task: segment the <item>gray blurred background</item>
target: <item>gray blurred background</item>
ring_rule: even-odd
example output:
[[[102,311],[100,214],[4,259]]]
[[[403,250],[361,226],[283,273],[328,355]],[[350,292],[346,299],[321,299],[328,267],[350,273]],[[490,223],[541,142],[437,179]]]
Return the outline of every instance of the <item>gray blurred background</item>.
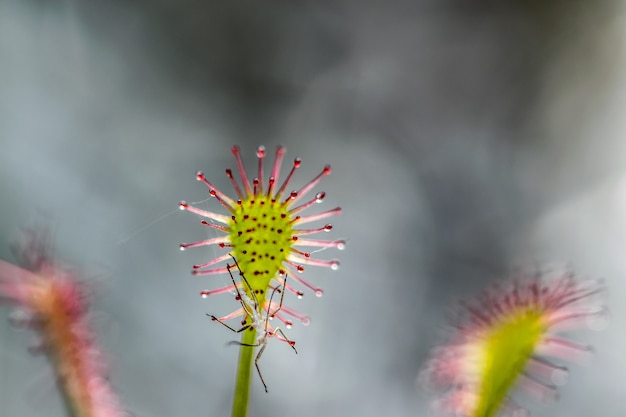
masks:
[[[182,198],[208,210],[222,210],[193,176],[199,168],[216,184],[232,194],[223,169],[235,166],[229,147],[239,143],[248,167],[254,167],[256,146],[287,146],[286,168],[294,156],[304,160],[293,187],[301,186],[329,162],[334,172],[318,186],[328,197],[319,210],[341,205],[345,213],[334,221],[332,237],[350,240],[345,252],[320,252],[319,258],[342,260],[339,272],[309,267],[305,277],[325,289],[325,297],[289,298],[286,303],[313,318],[310,327],[296,325],[287,334],[298,342],[298,356],[282,343],[270,343],[261,363],[269,395],[254,375],[250,416],[426,416],[432,396],[417,387],[415,378],[430,349],[441,341],[447,313],[461,298],[472,297],[491,281],[505,278],[512,266],[557,261],[570,262],[582,276],[606,278],[613,322],[605,332],[580,331],[575,338],[595,346],[597,354],[587,366],[571,365],[571,379],[558,403],[542,405],[522,395],[517,398],[537,416],[624,416],[626,298],[626,117],[626,10],[624,1],[353,0],[289,1],[259,0],[0,0],[0,258],[13,261],[8,245],[21,227],[43,213],[55,234],[56,254],[83,267],[97,292],[93,319],[110,360],[112,382],[126,408],[136,417],[226,416],[230,413],[237,349],[225,343],[236,338],[204,315],[229,313],[235,302],[227,295],[201,300],[199,291],[227,284],[226,277],[192,277],[190,268],[223,252],[211,247],[178,252],[178,244],[214,236],[194,215],[176,210]],[[0,321],[0,417],[65,416],[45,358],[30,356],[25,350],[35,335],[14,329],[6,321],[11,309],[2,305]]]

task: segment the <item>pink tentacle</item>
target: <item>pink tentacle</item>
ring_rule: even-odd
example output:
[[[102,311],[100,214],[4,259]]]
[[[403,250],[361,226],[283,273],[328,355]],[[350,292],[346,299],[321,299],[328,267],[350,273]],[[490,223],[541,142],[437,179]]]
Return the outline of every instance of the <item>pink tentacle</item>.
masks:
[[[209,189],[212,195],[214,195],[222,205],[231,211],[233,211],[235,207],[235,201],[226,195],[210,182],[207,179],[202,171],[198,171],[196,174],[196,179],[204,183]]]
[[[231,218],[228,216],[211,212],[204,210],[199,209],[189,205],[186,201],[181,201],[179,204],[179,209],[182,210],[188,211],[203,217],[209,218],[224,224],[229,224]]]
[[[253,195],[251,187],[241,156],[239,147],[235,145],[231,150],[236,160],[237,166],[239,171],[246,195],[247,198]]]
[[[297,196],[293,200],[292,204],[296,202],[305,195],[320,182],[323,177],[328,175],[331,173],[331,169],[330,165],[326,165],[320,173],[308,183],[304,186],[297,192]]]
[[[319,220],[333,216],[341,214],[342,209],[340,207],[336,207],[336,208],[323,212],[307,216],[300,217],[294,224],[303,224]]]

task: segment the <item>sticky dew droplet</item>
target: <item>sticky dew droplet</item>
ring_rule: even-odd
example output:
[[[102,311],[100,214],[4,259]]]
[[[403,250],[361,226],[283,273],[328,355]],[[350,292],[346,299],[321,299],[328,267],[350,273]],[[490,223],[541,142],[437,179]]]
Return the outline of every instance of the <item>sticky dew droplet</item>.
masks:
[[[568,381],[569,377],[569,372],[567,368],[561,367],[563,368],[560,368],[554,369],[550,377],[551,382],[556,385],[561,386],[565,385]]]
[[[322,289],[316,289],[315,291],[315,295],[318,297],[322,297],[324,293]]]

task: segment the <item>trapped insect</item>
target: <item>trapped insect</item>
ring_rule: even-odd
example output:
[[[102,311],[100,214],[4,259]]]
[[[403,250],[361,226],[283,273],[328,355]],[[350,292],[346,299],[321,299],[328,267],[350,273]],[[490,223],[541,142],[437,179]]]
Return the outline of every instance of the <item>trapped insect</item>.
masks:
[[[258,363],[267,345],[268,339],[275,338],[287,343],[297,353],[295,346],[295,341],[290,340],[279,327],[274,328],[269,325],[269,320],[274,318],[282,308],[283,301],[286,285],[286,273],[283,279],[282,286],[271,287],[272,289],[268,303],[265,307],[260,307],[256,296],[244,274],[239,267],[237,260],[233,257],[234,265],[227,264],[227,270],[231,278],[236,294],[236,298],[241,304],[245,318],[242,322],[242,327],[237,330],[224,322],[230,317],[218,318],[213,315],[207,314],[212,320],[218,322],[233,332],[240,333],[249,329],[258,332],[255,344],[247,344],[236,341],[228,343],[249,347],[260,347],[255,359],[255,365],[259,376],[266,392],[268,392],[267,386],[260,370]],[[231,270],[235,265],[241,278],[241,285],[237,284]],[[272,299],[277,292],[280,293],[280,300],[277,307],[273,308]],[[240,291],[239,287],[245,285],[244,290]],[[250,297],[247,293],[246,289],[250,293]]]

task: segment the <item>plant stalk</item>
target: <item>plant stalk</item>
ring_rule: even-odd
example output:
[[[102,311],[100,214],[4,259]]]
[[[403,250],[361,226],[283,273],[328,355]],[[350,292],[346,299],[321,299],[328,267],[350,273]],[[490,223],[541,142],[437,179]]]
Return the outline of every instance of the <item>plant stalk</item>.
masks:
[[[248,404],[250,388],[251,372],[253,360],[253,355],[255,351],[253,347],[241,345],[240,349],[234,395],[232,411],[231,417],[247,417]],[[242,333],[241,344],[252,345],[256,343],[256,330],[252,327]]]

